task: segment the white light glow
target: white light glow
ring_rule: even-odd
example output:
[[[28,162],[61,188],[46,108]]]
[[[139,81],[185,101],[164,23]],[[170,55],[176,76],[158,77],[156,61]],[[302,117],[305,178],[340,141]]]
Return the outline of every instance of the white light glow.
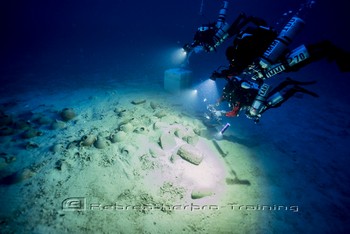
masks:
[[[186,51],[182,48],[179,48],[175,50],[172,54],[172,62],[175,64],[179,64],[183,63],[186,59],[187,55]]]
[[[189,90],[187,94],[188,94],[188,98],[192,99],[190,100],[196,100],[194,99],[198,97],[198,90],[196,89],[192,89],[194,90]]]
[[[214,135],[214,138],[217,140],[222,140],[223,139],[223,135],[220,130],[218,133]]]
[[[212,79],[208,79],[196,86],[196,91],[197,89],[199,93],[200,92],[203,98],[203,102],[210,102],[208,103],[214,102],[219,98],[219,94],[217,86],[215,81],[211,80]]]

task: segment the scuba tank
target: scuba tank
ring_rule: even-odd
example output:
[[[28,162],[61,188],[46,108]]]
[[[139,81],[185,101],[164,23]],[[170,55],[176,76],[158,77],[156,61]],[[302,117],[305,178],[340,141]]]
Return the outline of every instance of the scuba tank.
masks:
[[[302,19],[296,16],[293,16],[281,31],[277,38],[275,39],[265,52],[259,62],[260,66],[264,69],[268,68],[270,66],[276,62],[279,58],[286,50],[289,45],[295,37],[298,32],[302,29],[305,23]]]
[[[230,27],[230,26],[226,21],[226,17],[228,5],[228,1],[223,1],[223,5],[219,12],[218,21],[217,19],[216,25],[215,25],[218,30],[215,35],[214,37],[214,41],[215,43],[214,48],[211,49],[213,50],[218,46],[224,41],[226,40],[229,35],[227,32]]]
[[[292,67],[297,64],[309,58],[310,56],[308,51],[305,45],[301,45],[290,52],[286,57],[286,62],[284,63],[280,63],[272,65],[265,71],[265,78],[269,78],[280,73],[284,71],[290,67]]]
[[[266,83],[261,86],[255,99],[249,109],[249,113],[247,114],[251,117],[255,117],[258,116],[261,111],[266,107],[265,104],[266,99],[270,88],[270,86]]]

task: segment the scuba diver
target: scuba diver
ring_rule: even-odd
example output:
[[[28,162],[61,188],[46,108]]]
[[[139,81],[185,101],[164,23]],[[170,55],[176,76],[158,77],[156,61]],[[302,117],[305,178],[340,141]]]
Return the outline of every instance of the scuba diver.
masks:
[[[303,82],[294,80],[288,77],[270,92],[270,87],[267,83],[260,85],[256,82],[251,81],[237,77],[232,77],[227,79],[227,84],[223,89],[223,93],[220,99],[216,102],[217,107],[221,102],[226,101],[228,102],[229,106],[233,110],[223,113],[228,117],[234,117],[239,116],[239,112],[243,110],[249,119],[253,119],[255,123],[259,122],[261,116],[267,109],[279,107],[297,92],[308,94],[314,97],[318,97],[317,94],[302,87],[302,85],[308,85],[316,83],[316,81]],[[215,107],[212,104],[208,109],[212,115],[219,114],[223,114],[216,111]]]
[[[226,22],[226,17],[228,1],[223,1],[223,7],[220,9],[219,16],[216,23],[210,23],[199,27],[191,44],[186,44],[183,48],[189,57],[193,52],[198,53],[202,51],[207,52],[213,51],[227,39],[233,37],[233,44],[226,49],[226,57],[229,63],[228,68],[215,71],[211,74],[211,79],[224,78],[228,82],[223,91],[221,101],[228,101],[232,110],[225,114],[229,117],[237,116],[240,110],[245,109],[247,117],[252,118],[257,123],[262,113],[271,108],[278,107],[296,93],[301,92],[317,97],[318,95],[301,87],[301,85],[306,85],[315,83],[315,81],[307,82],[300,82],[288,78],[274,89],[270,91],[270,86],[264,82],[265,80],[283,72],[293,72],[315,61],[325,58],[329,61],[335,61],[341,72],[350,72],[350,53],[341,49],[333,44],[329,41],[324,41],[310,45],[302,45],[292,50],[288,49],[290,44],[303,27],[305,23],[300,17],[306,9],[311,8],[315,2],[308,0],[306,3],[301,5],[297,12],[285,25],[280,32],[273,28],[268,26],[265,20],[241,13],[234,22],[230,25]],[[215,108],[211,107],[212,113],[218,113]]]

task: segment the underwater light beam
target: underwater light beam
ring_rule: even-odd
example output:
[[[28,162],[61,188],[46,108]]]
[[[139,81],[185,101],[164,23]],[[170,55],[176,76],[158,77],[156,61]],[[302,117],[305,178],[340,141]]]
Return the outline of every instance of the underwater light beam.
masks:
[[[175,50],[172,55],[172,59],[173,63],[180,64],[184,62],[185,62],[186,59],[188,54],[187,53],[183,48],[179,48]]]
[[[207,79],[201,83],[196,87],[201,93],[205,94],[205,97],[203,97],[203,102],[207,102],[210,103],[217,100],[219,98],[219,94],[216,82],[210,79]]]
[[[197,99],[198,95],[198,90],[196,89],[191,89],[193,90],[189,90],[185,93],[187,93],[186,97],[188,101],[189,100],[193,101]]]

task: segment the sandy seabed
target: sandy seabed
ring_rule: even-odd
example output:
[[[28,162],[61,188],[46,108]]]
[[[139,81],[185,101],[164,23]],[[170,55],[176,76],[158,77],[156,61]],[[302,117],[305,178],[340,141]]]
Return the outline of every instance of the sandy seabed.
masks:
[[[184,93],[175,95],[164,92],[161,85],[150,88],[137,84],[119,84],[106,87],[84,88],[64,92],[58,91],[42,94],[29,93],[20,97],[5,97],[1,102],[2,115],[10,116],[11,122],[1,122],[0,192],[1,196],[0,227],[1,233],[283,233],[338,233],[349,231],[349,173],[348,169],[350,112],[346,104],[323,101],[299,98],[295,98],[278,110],[273,110],[265,116],[257,126],[243,116],[230,120],[231,126],[222,140],[215,140],[213,136],[220,126],[214,126],[204,122],[196,103],[191,103]],[[64,121],[60,113],[66,108],[72,108],[73,113],[72,119]],[[190,149],[190,156],[181,155],[181,146]],[[296,106],[306,106],[294,112]]]

